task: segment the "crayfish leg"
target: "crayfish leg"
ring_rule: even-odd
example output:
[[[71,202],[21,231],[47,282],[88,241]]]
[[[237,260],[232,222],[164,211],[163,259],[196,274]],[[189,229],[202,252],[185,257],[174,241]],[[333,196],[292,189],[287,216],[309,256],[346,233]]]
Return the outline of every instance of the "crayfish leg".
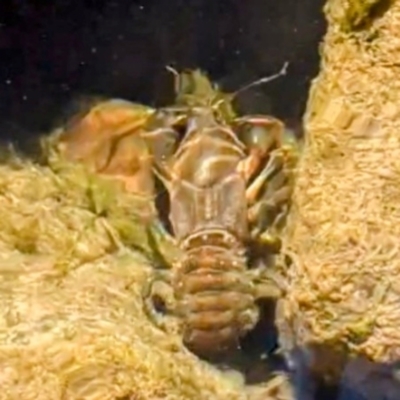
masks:
[[[267,299],[279,299],[282,295],[284,288],[284,283],[282,279],[277,275],[273,273],[267,265],[262,261],[261,264],[255,268],[248,270],[247,273],[250,277],[253,282],[255,291],[254,296],[256,300]]]
[[[142,137],[146,142],[150,149],[156,163],[160,163],[162,164],[168,161],[173,155],[176,149],[179,138],[178,132],[171,128],[157,128],[159,129],[150,130],[142,133]]]
[[[248,150],[248,156],[239,164],[238,171],[248,181],[259,171],[265,161],[273,150],[280,147],[284,130],[284,126],[282,122],[270,116],[256,116],[245,116],[240,118],[236,118],[233,122],[233,126],[239,138]]]
[[[249,150],[257,150],[261,157],[265,158],[274,149],[280,147],[283,141],[284,133],[284,124],[279,120],[271,116],[259,115],[251,115],[237,118],[233,121],[233,125],[237,133],[239,138]]]
[[[288,207],[285,205],[290,201],[291,191],[291,187],[285,186],[271,194],[270,198],[261,199],[248,210],[248,219],[249,223],[252,228],[252,236],[255,240],[259,237],[264,241],[263,237],[268,241],[267,236],[274,230],[279,231],[283,226],[286,219]]]
[[[251,205],[255,203],[258,199],[262,190],[268,182],[272,180],[283,168],[284,161],[279,152],[273,152],[266,165],[261,171],[255,178],[248,187],[246,191],[246,199],[248,204]]]

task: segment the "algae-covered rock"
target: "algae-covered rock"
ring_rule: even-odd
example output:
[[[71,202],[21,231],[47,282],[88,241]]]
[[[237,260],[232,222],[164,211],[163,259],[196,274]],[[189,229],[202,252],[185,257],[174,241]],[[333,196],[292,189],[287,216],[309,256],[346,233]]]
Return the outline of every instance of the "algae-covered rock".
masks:
[[[395,0],[363,29],[346,33],[339,29],[339,22],[328,14],[330,24],[323,44],[321,72],[313,83],[305,117],[306,137],[304,151],[299,167],[292,208],[284,244],[292,262],[287,272],[287,293],[281,305],[280,326],[282,343],[286,347],[313,345],[315,349],[323,349],[321,358],[314,360],[319,369],[335,368],[335,363],[324,350],[329,349],[353,355],[365,356],[373,361],[388,362],[399,360],[400,336],[398,325],[400,318],[400,288],[397,278],[400,273],[400,111],[400,78],[397,61],[400,56],[400,1]],[[342,2],[351,6],[355,1]],[[332,0],[328,5],[340,3]]]
[[[148,232],[156,230],[157,235],[163,239],[155,221],[144,223],[136,212],[137,198],[124,190],[123,185],[89,174],[82,166],[66,164],[56,172],[49,168],[18,160],[11,165],[0,165],[0,399],[9,400],[72,400],[91,399],[96,400],[217,399],[275,399],[286,400],[290,398],[282,377],[277,377],[263,386],[245,389],[241,379],[235,379],[198,359],[183,347],[180,337],[158,330],[143,311],[141,290],[150,275],[154,240],[148,240]]]

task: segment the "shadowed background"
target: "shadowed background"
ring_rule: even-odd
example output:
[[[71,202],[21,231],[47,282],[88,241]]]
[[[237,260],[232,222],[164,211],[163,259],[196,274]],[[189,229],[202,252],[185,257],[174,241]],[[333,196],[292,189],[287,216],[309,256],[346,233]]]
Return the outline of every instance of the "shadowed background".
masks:
[[[207,71],[213,80],[219,82],[226,90],[234,90],[253,80],[279,71],[285,61],[290,61],[288,75],[269,84],[258,87],[240,96],[239,104],[244,112],[271,112],[282,118],[293,127],[297,128],[304,108],[310,81],[318,71],[318,46],[325,29],[321,2],[313,0],[296,1],[238,0],[149,0],[143,1],[125,0],[115,1],[95,0],[80,1],[65,0],[49,1],[3,0],[0,4],[0,131],[3,138],[20,139],[50,130],[72,106],[78,97],[97,94],[143,102],[153,105],[164,104],[173,98],[173,77],[164,69],[167,64],[179,69],[198,67]]]

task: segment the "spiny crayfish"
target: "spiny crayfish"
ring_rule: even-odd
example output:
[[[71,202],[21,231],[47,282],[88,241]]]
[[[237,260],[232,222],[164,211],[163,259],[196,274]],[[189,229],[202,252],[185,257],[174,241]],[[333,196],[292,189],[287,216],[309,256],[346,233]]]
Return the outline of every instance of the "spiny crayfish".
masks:
[[[277,297],[280,292],[268,273],[271,256],[279,251],[280,243],[277,233],[285,218],[291,197],[293,168],[296,160],[296,152],[293,146],[284,142],[284,126],[278,119],[267,116],[252,116],[236,117],[230,107],[230,103],[211,86],[204,88],[209,82],[195,72],[184,75],[187,84],[192,77],[192,91],[186,97],[178,78],[178,101],[175,107],[160,109],[155,119],[167,118],[169,122],[153,136],[153,145],[158,142],[158,149],[163,149],[155,159],[155,172],[166,188],[170,199],[169,221],[175,238],[182,254],[172,265],[157,268],[143,292],[146,310],[156,323],[163,325],[165,320],[157,311],[153,301],[158,298],[163,303],[165,310],[177,316],[181,324],[183,341],[187,348],[200,356],[208,358],[239,346],[239,340],[256,325],[259,318],[259,307],[256,300]],[[263,257],[254,257],[248,252],[252,248],[264,248]]]

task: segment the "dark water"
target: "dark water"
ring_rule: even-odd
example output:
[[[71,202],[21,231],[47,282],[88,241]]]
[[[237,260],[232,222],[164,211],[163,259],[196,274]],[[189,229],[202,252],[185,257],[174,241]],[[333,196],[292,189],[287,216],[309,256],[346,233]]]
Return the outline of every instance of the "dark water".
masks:
[[[292,361],[293,365],[292,376],[293,383],[296,393],[296,400],[396,400],[400,399],[400,363],[386,364],[382,364],[374,363],[364,358],[359,358],[349,361],[345,366],[342,371],[340,379],[335,385],[328,385],[319,381],[310,373],[309,366],[310,354],[304,351],[296,350],[292,356]]]
[[[176,68],[201,68],[209,73],[213,81],[219,82],[228,90],[235,90],[252,81],[277,72],[285,61],[289,62],[288,75],[284,78],[247,92],[238,98],[239,105],[245,113],[271,112],[295,126],[299,124],[305,105],[310,81],[317,74],[319,63],[318,45],[325,30],[325,22],[322,15],[321,2],[313,0],[287,0],[278,2],[270,0],[215,0],[104,0],[90,1],[68,0],[49,1],[21,0],[5,0],[0,3],[0,135],[22,140],[27,136],[42,133],[57,123],[66,108],[79,96],[97,95],[143,102],[153,105],[169,102],[173,95],[173,79],[164,67],[170,65]]]

